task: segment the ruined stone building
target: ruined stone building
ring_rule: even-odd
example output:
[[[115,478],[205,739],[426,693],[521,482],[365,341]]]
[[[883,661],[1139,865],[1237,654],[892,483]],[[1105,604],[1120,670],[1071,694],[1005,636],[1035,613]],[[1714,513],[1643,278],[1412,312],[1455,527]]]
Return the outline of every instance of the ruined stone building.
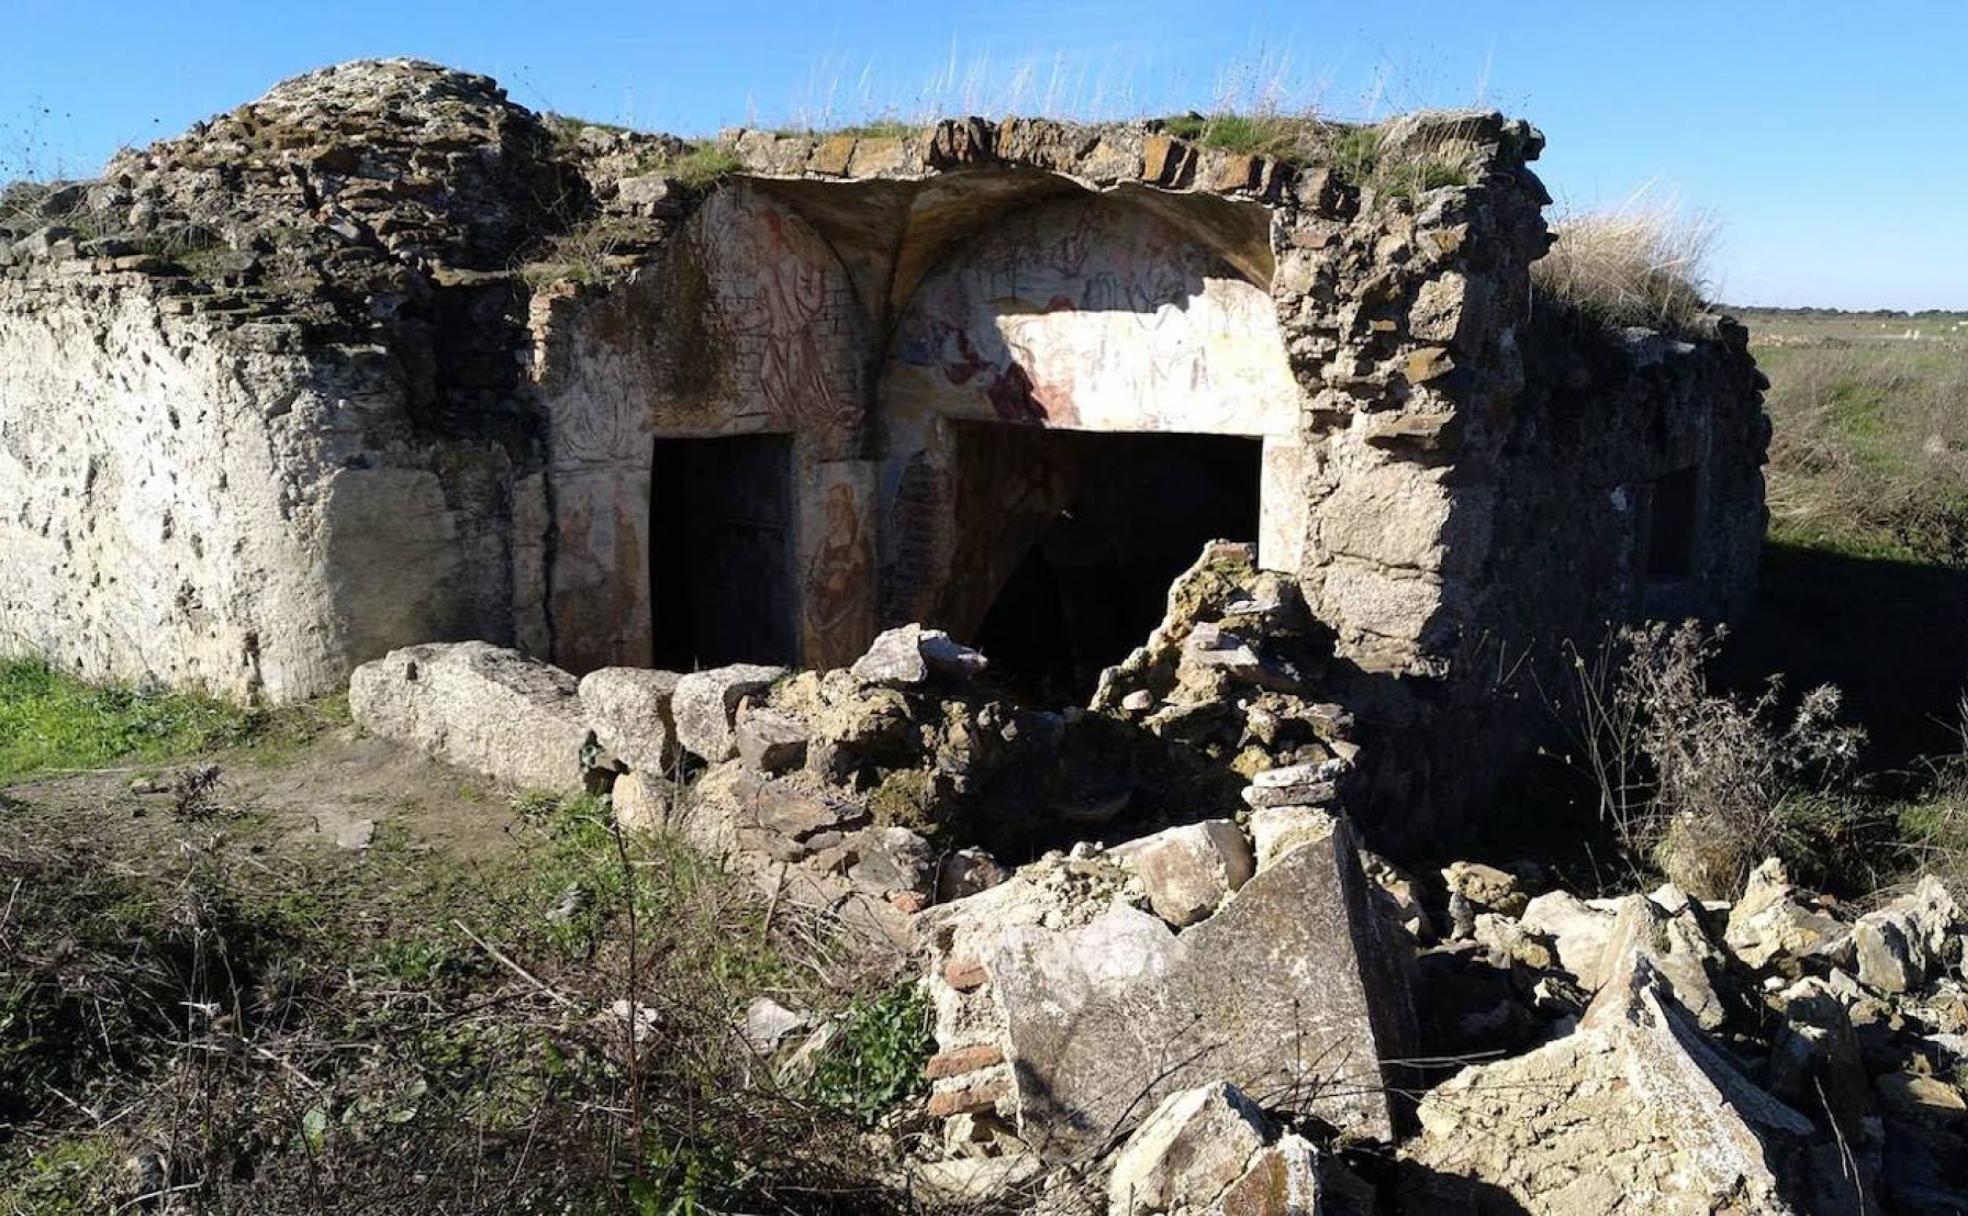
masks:
[[[1749,598],[1764,521],[1760,466],[1768,432],[1742,330],[1723,320],[1691,333],[1612,332],[1534,303],[1528,267],[1548,246],[1534,128],[1490,113],[1423,114],[1344,134],[1326,163],[1208,148],[1160,122],[1088,127],[1027,118],[832,135],[740,131],[704,145],[541,118],[483,78],[390,60],[315,71],[175,139],[117,156],[100,180],[9,194],[0,262],[0,652],[34,653],[87,676],[142,679],[283,703],[336,690],[356,665],[406,643],[474,637],[512,646],[578,674],[606,665],[846,664],[885,626],[920,620],[984,648],[1001,674],[1076,700],[1158,620],[1169,582],[1212,537],[1256,542],[1261,566],[1292,574],[1332,640],[1332,685],[1389,727],[1485,717],[1479,693],[1518,649],[1640,614],[1729,616]]]

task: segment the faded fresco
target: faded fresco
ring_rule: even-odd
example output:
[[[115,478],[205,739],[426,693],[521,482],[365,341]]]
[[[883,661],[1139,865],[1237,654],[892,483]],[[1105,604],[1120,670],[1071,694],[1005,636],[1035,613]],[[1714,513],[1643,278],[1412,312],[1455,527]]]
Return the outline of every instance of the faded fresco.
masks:
[[[554,524],[549,571],[555,660],[577,672],[608,663],[647,662],[650,619],[648,556],[652,531],[665,525],[650,518],[652,446],[655,440],[774,432],[792,435],[798,550],[790,558],[801,601],[797,633],[807,654],[857,653],[873,634],[872,516],[861,475],[842,472],[860,447],[865,401],[866,324],[839,258],[806,223],[756,190],[737,184],[716,192],[693,218],[665,268],[585,308],[572,308],[552,322],[567,373],[546,377],[541,387],[552,422],[550,473]]]
[[[726,427],[796,433],[809,443],[814,459],[844,459],[852,454],[864,408],[861,368],[864,323],[846,272],[831,248],[809,226],[756,190],[733,188],[716,192],[696,219],[688,251],[701,261],[710,296],[705,336],[711,350],[678,350],[678,359],[715,358],[728,365],[731,374],[718,378],[713,402]]]
[[[807,522],[803,529],[801,635],[805,661],[814,666],[842,666],[859,656],[876,632],[872,466],[863,462],[840,462],[814,466],[810,483],[799,487],[803,515]]]
[[[926,278],[901,319],[881,392],[884,412],[922,411],[1064,428],[1264,434],[1290,430],[1298,400],[1269,294],[1172,224],[1122,200],[1096,197],[1041,206],[1006,219]]]

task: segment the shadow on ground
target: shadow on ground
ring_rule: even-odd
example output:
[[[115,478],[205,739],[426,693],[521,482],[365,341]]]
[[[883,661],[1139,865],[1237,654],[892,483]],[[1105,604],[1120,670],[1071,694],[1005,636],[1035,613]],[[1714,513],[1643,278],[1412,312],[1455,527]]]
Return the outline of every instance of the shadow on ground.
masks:
[[[1792,692],[1829,682],[1845,691],[1848,718],[1864,724],[1874,745],[1874,765],[1909,765],[1919,757],[1960,750],[1958,704],[1968,681],[1968,570],[1889,560],[1866,559],[1772,542],[1765,547],[1758,608],[1738,631],[1726,657],[1728,675],[1747,683],[1769,672],[1783,672]]]

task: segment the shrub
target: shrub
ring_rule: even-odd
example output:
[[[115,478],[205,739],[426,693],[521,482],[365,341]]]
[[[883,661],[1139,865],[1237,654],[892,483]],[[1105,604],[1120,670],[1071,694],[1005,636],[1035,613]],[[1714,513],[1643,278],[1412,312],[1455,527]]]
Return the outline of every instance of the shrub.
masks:
[[[1705,309],[1705,266],[1716,236],[1716,225],[1707,216],[1685,213],[1670,205],[1652,205],[1639,195],[1613,210],[1564,215],[1553,225],[1557,238],[1551,249],[1531,267],[1534,287],[1541,297],[1610,327],[1642,326],[1666,331],[1685,330]]]
[[[924,1067],[932,1047],[928,1002],[918,986],[906,983],[877,996],[853,1004],[843,1016],[840,1032],[817,1066],[809,1086],[815,1098],[825,1106],[854,1114],[869,1123],[923,1086]]]
[[[1838,833],[1860,814],[1846,786],[1864,736],[1860,729],[1839,723],[1840,695],[1829,684],[1807,691],[1786,719],[1780,680],[1773,678],[1753,700],[1711,689],[1707,673],[1722,636],[1691,621],[1672,628],[1659,624],[1621,629],[1591,657],[1572,651],[1574,685],[1558,703],[1575,748],[1571,761],[1590,777],[1598,795],[1600,817],[1611,826],[1630,863],[1655,863],[1680,887],[1702,898],[1731,898],[1760,859],[1775,853],[1813,871],[1821,838]]]

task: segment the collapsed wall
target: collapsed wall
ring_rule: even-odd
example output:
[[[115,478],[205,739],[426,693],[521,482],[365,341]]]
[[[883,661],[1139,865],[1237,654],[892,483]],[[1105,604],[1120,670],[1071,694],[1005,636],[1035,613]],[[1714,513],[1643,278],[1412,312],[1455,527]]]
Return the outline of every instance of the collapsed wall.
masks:
[[[1275,158],[1207,146],[1156,122],[1097,126],[969,119],[859,137],[733,132],[708,145],[543,119],[509,102],[492,81],[410,61],[371,61],[313,72],[176,140],[118,157],[101,181],[9,194],[0,318],[0,646],[83,671],[283,700],[321,694],[391,647],[453,637],[507,644],[578,674],[609,665],[845,664],[884,627],[919,620],[989,646],[1036,696],[1081,700],[1157,619],[1167,582],[1216,537],[1255,543],[1261,566],[1292,577],[1330,642],[1326,689],[1402,759],[1376,779],[1386,816],[1420,829],[1511,755],[1488,680],[1506,656],[1648,612],[1724,616],[1746,602],[1760,532],[1763,421],[1740,331],[1610,335],[1534,308],[1528,266],[1547,246],[1535,129],[1491,113],[1414,114]]]

